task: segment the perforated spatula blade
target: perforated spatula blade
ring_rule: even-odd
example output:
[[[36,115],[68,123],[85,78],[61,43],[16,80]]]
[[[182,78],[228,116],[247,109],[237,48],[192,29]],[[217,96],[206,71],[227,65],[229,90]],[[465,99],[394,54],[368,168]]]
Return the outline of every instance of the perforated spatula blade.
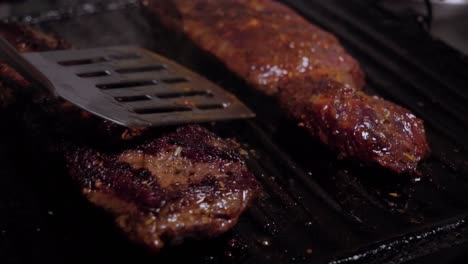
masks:
[[[121,46],[89,49],[40,52],[18,54],[4,39],[0,39],[0,57],[8,63],[34,84],[46,88],[55,96],[59,96],[83,109],[103,118],[127,127],[158,126],[215,121],[254,117],[256,115],[233,95],[201,76],[174,62],[155,53],[138,47],[128,46]]]

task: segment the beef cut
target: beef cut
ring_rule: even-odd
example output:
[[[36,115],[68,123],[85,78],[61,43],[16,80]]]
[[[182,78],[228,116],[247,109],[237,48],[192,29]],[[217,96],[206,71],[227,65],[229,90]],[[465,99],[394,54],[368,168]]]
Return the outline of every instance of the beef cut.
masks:
[[[237,153],[232,142],[221,139],[205,129],[195,125],[180,127],[173,132],[130,149],[114,154],[107,154],[87,148],[67,148],[66,154],[67,166],[73,179],[78,182],[85,195],[92,203],[109,211],[114,215],[118,226],[133,240],[144,244],[154,250],[159,250],[167,243],[178,243],[188,237],[206,237],[218,235],[228,230],[235,225],[240,215],[247,207],[258,191],[259,187],[253,176]]]
[[[168,29],[183,34],[198,47],[218,59],[230,70],[246,81],[255,89],[267,95],[274,96],[289,116],[313,136],[338,152],[340,157],[346,157],[371,164],[376,164],[398,173],[416,173],[418,163],[429,153],[423,122],[406,109],[376,97],[368,95],[361,91],[364,85],[364,74],[356,60],[349,56],[335,36],[310,23],[291,9],[276,1],[270,0],[195,0],[191,1],[179,0],[141,0],[151,20],[155,18]]]

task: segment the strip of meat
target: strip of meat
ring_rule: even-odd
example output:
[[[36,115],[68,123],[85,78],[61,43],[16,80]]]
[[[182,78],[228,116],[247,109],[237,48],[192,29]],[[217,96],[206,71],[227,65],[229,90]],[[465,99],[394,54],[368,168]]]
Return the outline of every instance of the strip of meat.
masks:
[[[417,164],[429,153],[423,122],[406,109],[381,99],[369,96],[360,91],[364,85],[364,75],[357,62],[345,52],[337,39],[331,34],[311,24],[289,8],[275,1],[269,0],[195,0],[191,1],[177,0],[143,0],[143,4],[152,16],[158,18],[161,23],[172,30],[182,32],[197,46],[208,53],[213,55],[240,77],[247,81],[252,87],[265,94],[275,96],[285,111],[290,117],[308,130],[313,137],[320,140],[339,152],[340,156],[380,165],[398,173],[416,173]]]
[[[162,135],[160,131],[146,129],[128,130],[95,117],[62,100],[52,99],[45,97],[34,101],[34,105],[25,115],[29,120],[28,125],[42,132],[38,132],[39,140],[50,149],[55,150],[51,154],[61,157],[73,180],[89,201],[113,215],[117,225],[131,239],[155,251],[159,251],[165,244],[178,243],[189,237],[203,238],[218,235],[225,232],[235,225],[239,217],[259,192],[259,186],[254,177],[236,151],[238,145],[233,141],[223,140],[207,130],[197,125],[166,129],[170,131]],[[68,47],[62,42],[22,26],[0,24],[0,35],[5,36],[19,51],[33,51]],[[1,65],[1,87],[8,89],[10,98],[4,97],[7,104],[23,91],[32,88],[28,82],[7,65]],[[93,134],[99,138],[112,137],[128,143],[116,148],[91,143]],[[141,139],[143,130],[146,135],[146,143],[136,143],[129,139]],[[83,132],[89,135],[83,138]]]

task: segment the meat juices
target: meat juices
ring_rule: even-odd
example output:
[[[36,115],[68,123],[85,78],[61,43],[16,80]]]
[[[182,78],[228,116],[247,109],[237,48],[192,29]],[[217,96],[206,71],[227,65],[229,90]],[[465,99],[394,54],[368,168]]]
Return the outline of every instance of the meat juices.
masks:
[[[310,23],[289,8],[275,1],[269,0],[195,0],[191,1],[177,0],[141,0],[150,16],[159,19],[162,24],[173,31],[181,32],[202,50],[212,55],[225,64],[227,68],[249,83],[253,88],[267,95],[274,96],[287,114],[295,121],[302,126],[316,139],[338,152],[339,156],[357,160],[370,164],[376,164],[398,173],[417,173],[417,165],[429,152],[423,122],[406,109],[384,100],[368,95],[361,91],[364,85],[364,75],[359,65],[343,48],[335,36]]]
[[[35,99],[36,106],[32,112],[26,112],[24,116],[42,116],[34,127],[45,131],[46,137],[38,139],[47,147],[54,150],[53,155],[61,157],[73,180],[88,200],[98,207],[106,210],[113,216],[118,227],[131,239],[157,252],[166,244],[179,243],[189,237],[203,238],[215,236],[225,232],[234,226],[240,216],[260,191],[260,187],[240,156],[236,152],[236,142],[222,139],[198,125],[186,126],[166,130],[172,131],[161,135],[161,130],[145,128],[128,129],[97,118],[60,99],[52,99],[42,95]],[[20,25],[0,24],[0,34],[20,51],[39,51],[66,48],[70,46],[64,42]],[[1,87],[0,96],[2,106],[13,104],[17,96],[30,93],[31,87],[29,83],[10,67],[0,63]],[[144,134],[147,143],[136,144],[133,140],[141,140]],[[97,147],[94,141],[102,142]],[[44,121],[53,120],[49,124]]]

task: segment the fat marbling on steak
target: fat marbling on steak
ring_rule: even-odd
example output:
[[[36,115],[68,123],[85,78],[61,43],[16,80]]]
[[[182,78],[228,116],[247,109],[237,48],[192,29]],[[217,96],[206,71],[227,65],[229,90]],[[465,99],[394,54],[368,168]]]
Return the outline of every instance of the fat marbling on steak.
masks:
[[[89,201],[98,207],[107,210],[114,218],[118,227],[131,239],[146,246],[155,251],[159,251],[165,244],[178,243],[187,238],[200,238],[216,236],[228,230],[235,225],[239,217],[259,192],[259,185],[236,150],[237,144],[233,141],[221,139],[201,126],[195,125],[163,129],[167,132],[147,128],[129,129],[121,127],[95,117],[60,99],[52,99],[42,94],[39,98],[34,97],[33,107],[28,107],[25,114],[34,128],[45,132],[38,132],[40,140],[46,148],[54,151],[50,154],[60,158],[75,183]],[[69,46],[64,42],[21,25],[0,24],[0,35],[4,37],[20,51],[40,51],[65,48]],[[13,103],[15,97],[28,93],[32,88],[26,80],[6,64],[0,64],[0,85],[2,89],[0,93],[3,105]]]
[[[274,96],[289,116],[311,134],[313,138],[320,140],[338,153],[340,157],[346,157],[367,163],[376,164],[398,173],[416,173],[417,165],[429,152],[423,122],[406,109],[384,100],[366,94],[361,91],[364,85],[364,75],[357,61],[348,55],[335,36],[310,23],[291,9],[276,1],[270,0],[141,0],[151,19],[155,18],[172,31],[181,32],[198,47],[218,59],[230,70],[246,81],[255,89],[267,95]]]

